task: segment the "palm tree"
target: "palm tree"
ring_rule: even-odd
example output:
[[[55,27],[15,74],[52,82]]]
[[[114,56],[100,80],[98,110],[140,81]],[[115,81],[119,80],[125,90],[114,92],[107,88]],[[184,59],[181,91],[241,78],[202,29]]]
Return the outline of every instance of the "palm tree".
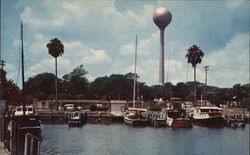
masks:
[[[196,45],[191,46],[187,51],[187,53],[185,57],[186,59],[187,57],[187,62],[192,64],[192,66],[194,69],[194,98],[196,102],[196,84],[195,86],[196,80],[196,66],[197,64],[202,62],[202,59],[204,55],[203,51]]]
[[[56,101],[56,105],[58,101],[57,83],[57,58],[62,55],[63,55],[64,51],[64,46],[61,42],[61,41],[56,38],[53,39],[52,40],[51,38],[50,43],[47,44],[48,51],[50,55],[52,55],[55,59],[55,75],[56,73],[55,82],[55,87]]]

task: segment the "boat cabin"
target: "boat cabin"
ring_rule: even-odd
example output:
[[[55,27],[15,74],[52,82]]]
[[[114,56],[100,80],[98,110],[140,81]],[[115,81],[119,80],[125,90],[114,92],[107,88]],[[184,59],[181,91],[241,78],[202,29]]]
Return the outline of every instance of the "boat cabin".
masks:
[[[216,107],[199,107],[195,108],[197,110],[194,110],[198,113],[201,112],[202,113],[215,112],[222,112],[223,109]]]
[[[25,115],[30,115],[34,114],[34,108],[31,106],[25,106]],[[15,116],[18,116],[23,115],[23,110],[24,112],[23,106],[20,106],[16,108],[15,112]]]

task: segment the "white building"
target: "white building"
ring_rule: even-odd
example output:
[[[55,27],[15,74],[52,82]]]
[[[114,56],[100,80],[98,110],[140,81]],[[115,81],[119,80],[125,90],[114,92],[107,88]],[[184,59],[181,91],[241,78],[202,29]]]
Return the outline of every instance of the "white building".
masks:
[[[128,102],[125,100],[110,100],[110,113],[114,115],[115,116],[124,116],[127,106]]]

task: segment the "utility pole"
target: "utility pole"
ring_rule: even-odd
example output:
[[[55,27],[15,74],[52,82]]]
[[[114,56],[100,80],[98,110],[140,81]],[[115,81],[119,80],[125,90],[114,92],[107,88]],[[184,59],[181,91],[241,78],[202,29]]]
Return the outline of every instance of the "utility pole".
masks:
[[[3,66],[5,66],[5,62],[4,61],[0,59],[0,68],[1,66],[0,71],[0,101],[2,98],[2,85],[3,83],[2,84],[4,77],[5,79],[5,71],[3,70]],[[1,59],[1,55],[0,57]]]
[[[205,73],[205,95],[204,95],[205,97],[204,101],[205,99],[205,107],[206,105],[206,94],[207,80],[207,71],[210,69],[208,67],[210,66],[206,66],[204,67],[205,71],[204,69]]]
[[[210,69],[208,67],[210,66],[206,66],[204,67],[205,71],[204,69],[205,73],[205,85],[207,85],[207,71]]]

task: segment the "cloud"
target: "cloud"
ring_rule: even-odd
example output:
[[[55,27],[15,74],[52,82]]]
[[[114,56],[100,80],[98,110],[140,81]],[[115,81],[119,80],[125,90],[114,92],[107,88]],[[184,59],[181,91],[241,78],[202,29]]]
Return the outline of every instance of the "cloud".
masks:
[[[12,45],[15,46],[16,46],[20,47],[21,45],[21,40],[15,39],[14,38]]]
[[[83,57],[83,61],[87,64],[93,64],[105,62],[111,62],[111,60],[109,56],[107,55],[105,51],[101,50],[97,50],[89,49],[89,51],[90,55],[84,58]]]
[[[158,83],[158,65],[160,44],[159,37],[159,31],[153,22],[152,17],[154,10],[159,6],[165,6],[169,8],[174,18],[165,31],[165,81],[169,80],[174,83],[193,79],[193,71],[191,66],[187,64],[185,57],[186,51],[191,45],[196,44],[202,48],[205,53],[204,61],[197,66],[197,80],[203,82],[204,78],[203,66],[210,65],[209,76],[209,83],[221,86],[229,86],[233,83],[244,83],[246,79],[244,72],[247,72],[246,57],[249,43],[244,40],[250,40],[245,34],[249,34],[249,11],[248,2],[230,3],[222,1],[223,2],[196,1],[191,3],[180,1],[137,2],[97,1],[47,1],[26,1],[18,2],[16,10],[11,9],[11,12],[22,19],[24,23],[25,45],[25,51],[31,63],[27,69],[29,75],[34,75],[43,71],[48,72],[54,72],[54,60],[48,53],[46,45],[51,39],[56,37],[62,41],[65,47],[64,55],[58,58],[59,72],[59,76],[69,73],[74,68],[82,64],[89,73],[88,77],[92,79],[96,77],[108,75],[115,73],[125,74],[128,72],[133,72],[134,62],[135,40],[135,35],[138,34],[138,61],[137,70],[141,80],[145,82],[149,85]],[[5,25],[2,27],[9,30],[3,32],[8,38],[12,38],[10,43],[3,43],[4,51],[18,51],[14,48],[20,47],[20,42],[17,38],[17,33],[11,35],[12,29],[20,29],[19,26],[11,27]],[[14,60],[12,52],[7,52],[7,58]],[[18,21],[20,19],[14,18],[8,18],[8,20]],[[241,77],[236,77],[235,72]],[[121,6],[125,3],[125,7]],[[231,62],[235,62],[233,66]]]
[[[7,63],[4,69],[5,70],[10,72],[6,75],[7,77],[7,79],[16,79],[16,74],[15,76],[16,70],[16,68],[11,64]]]
[[[230,9],[236,9],[240,7],[240,6],[244,4],[244,0],[239,0],[235,1],[227,1],[226,3],[226,7]],[[245,0],[245,2],[246,2],[246,1]]]
[[[144,56],[145,55],[151,55],[152,52],[158,51],[160,45],[159,40],[160,34],[158,31],[153,33],[152,32],[151,36],[150,36],[145,39],[139,37],[141,36],[138,36],[137,54],[140,55]],[[120,46],[119,51],[122,55],[135,55],[135,40],[133,43],[131,42]],[[159,46],[154,46],[157,45]]]
[[[65,56],[73,62],[76,62],[85,64],[89,65],[94,64],[98,64],[107,63],[111,62],[111,58],[109,56],[106,51],[102,50],[97,50],[88,47],[83,43],[79,41],[74,41],[72,42],[66,42],[64,43],[65,47]]]
[[[224,47],[218,50],[213,52],[206,57],[204,57],[204,63],[210,65],[210,79],[212,84],[221,86],[225,87],[227,86],[231,86],[237,83],[246,83],[250,81],[248,81],[249,71],[249,35],[247,34],[240,34],[242,33],[235,35],[229,42],[228,41]]]

